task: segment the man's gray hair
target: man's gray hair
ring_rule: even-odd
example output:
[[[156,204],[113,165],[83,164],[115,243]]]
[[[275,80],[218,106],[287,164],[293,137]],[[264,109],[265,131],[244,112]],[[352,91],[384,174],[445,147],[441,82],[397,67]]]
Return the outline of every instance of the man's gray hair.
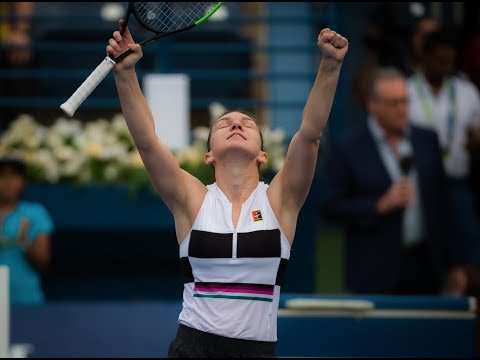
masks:
[[[401,79],[405,80],[406,78],[403,72],[397,68],[392,66],[385,67],[379,67],[375,69],[371,77],[370,83],[368,89],[368,97],[375,97],[377,94],[376,90],[376,86],[379,80],[388,79]]]

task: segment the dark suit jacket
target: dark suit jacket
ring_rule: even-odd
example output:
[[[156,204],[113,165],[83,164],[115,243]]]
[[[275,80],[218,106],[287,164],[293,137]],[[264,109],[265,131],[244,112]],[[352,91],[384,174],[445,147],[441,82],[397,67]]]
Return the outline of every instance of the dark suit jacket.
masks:
[[[377,201],[391,185],[391,181],[367,125],[363,125],[332,144],[327,155],[324,175],[325,186],[323,190],[322,213],[328,219],[344,225],[345,233],[345,270],[347,288],[352,291],[367,293],[389,293],[395,285],[399,274],[401,257],[403,209],[387,215],[377,215],[375,209]],[[431,131],[412,126],[410,134],[414,155],[414,163],[417,170],[426,241],[433,271],[439,291],[444,284],[446,272],[452,265],[463,263],[462,246],[455,241],[450,211],[448,190],[437,135]]]

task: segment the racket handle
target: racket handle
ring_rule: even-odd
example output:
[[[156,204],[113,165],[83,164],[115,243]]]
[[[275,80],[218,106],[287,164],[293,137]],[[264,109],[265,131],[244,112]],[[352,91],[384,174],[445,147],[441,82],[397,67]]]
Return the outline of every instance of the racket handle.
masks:
[[[88,77],[71,96],[67,101],[59,107],[70,117],[72,117],[77,109],[106,76],[117,63],[108,56],[107,56]]]

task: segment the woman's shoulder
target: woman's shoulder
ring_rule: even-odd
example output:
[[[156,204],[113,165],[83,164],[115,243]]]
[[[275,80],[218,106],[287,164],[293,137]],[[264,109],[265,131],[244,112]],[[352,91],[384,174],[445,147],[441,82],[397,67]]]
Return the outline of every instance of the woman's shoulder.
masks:
[[[46,207],[42,204],[38,202],[25,200],[21,200],[18,204],[18,210],[25,213],[25,212],[31,214],[43,214],[48,213]]]

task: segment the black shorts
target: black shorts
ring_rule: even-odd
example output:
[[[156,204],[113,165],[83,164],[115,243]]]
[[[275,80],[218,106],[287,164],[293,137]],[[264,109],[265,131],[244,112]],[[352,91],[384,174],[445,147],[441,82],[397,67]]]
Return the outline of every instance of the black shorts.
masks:
[[[176,336],[169,346],[168,355],[169,358],[222,358],[275,357],[275,342],[257,341],[253,340],[235,339],[208,333],[201,331],[179,324],[178,330]]]

